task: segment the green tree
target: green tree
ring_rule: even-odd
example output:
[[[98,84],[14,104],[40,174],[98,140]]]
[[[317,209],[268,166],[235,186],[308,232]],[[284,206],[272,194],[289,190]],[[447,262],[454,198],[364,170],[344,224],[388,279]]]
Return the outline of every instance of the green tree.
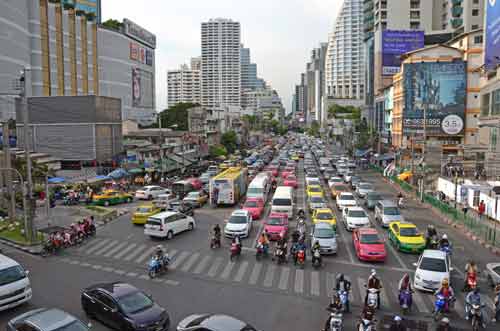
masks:
[[[318,122],[318,121],[315,120],[311,122],[311,125],[307,131],[309,135],[316,137],[319,137],[319,133],[320,125]]]
[[[186,131],[188,130],[188,110],[199,105],[191,103],[179,103],[163,111],[159,114],[162,128],[171,128],[175,130]],[[151,127],[158,127],[157,122]]]
[[[227,151],[225,147],[223,146],[217,146],[213,145],[209,147],[209,153],[212,158],[218,157],[221,156],[225,156],[227,155]]]
[[[117,20],[113,19],[108,19],[108,20],[102,23],[102,25],[108,28],[116,30],[120,30],[122,26],[122,23]]]
[[[237,135],[235,131],[228,131],[221,136],[221,143],[226,149],[229,153],[233,153],[237,148],[238,147],[237,142]]]
[[[255,115],[244,115],[243,114],[242,119],[248,126],[250,130],[258,130],[259,128],[259,118]]]

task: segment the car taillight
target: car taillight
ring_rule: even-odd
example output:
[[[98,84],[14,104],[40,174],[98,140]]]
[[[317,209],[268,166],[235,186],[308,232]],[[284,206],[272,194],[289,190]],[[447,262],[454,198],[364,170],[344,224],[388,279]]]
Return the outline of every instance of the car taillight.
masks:
[[[163,225],[160,225],[160,231],[163,231]]]

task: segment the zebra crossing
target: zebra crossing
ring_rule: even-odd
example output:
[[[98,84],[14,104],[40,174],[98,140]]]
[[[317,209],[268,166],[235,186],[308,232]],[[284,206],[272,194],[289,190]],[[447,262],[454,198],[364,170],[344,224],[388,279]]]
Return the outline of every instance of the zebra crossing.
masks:
[[[199,252],[180,251],[173,249],[168,252],[172,260],[169,273],[165,277],[179,273],[186,273],[217,280],[254,286],[295,295],[327,299],[334,287],[337,274],[323,270],[315,270],[311,268],[299,269],[290,264],[278,265],[269,260],[258,261],[244,257],[239,261],[231,262],[228,257],[218,256],[216,252],[204,254]],[[119,275],[135,275],[144,279],[146,261],[157,247],[144,244],[121,242],[115,240],[96,238],[91,242],[92,246],[87,246],[77,249],[75,254],[70,253],[63,258],[64,262],[113,272]],[[381,290],[381,309],[390,311],[399,310],[397,286],[388,282]],[[355,277],[351,278],[352,288],[350,296],[352,305],[361,307],[364,302],[365,294],[366,274],[361,277]],[[431,313],[433,308],[433,296],[416,291],[413,295],[413,311],[421,313]],[[88,262],[90,257],[101,258],[105,260],[129,262],[121,265],[122,269],[129,265],[133,266],[134,270],[115,270],[109,267],[94,266]],[[464,307],[464,297],[463,293],[457,293],[457,300],[455,304],[455,310],[462,314]],[[489,307],[493,306],[493,301],[485,295],[484,300]],[[143,272],[137,272],[137,268],[144,268]]]

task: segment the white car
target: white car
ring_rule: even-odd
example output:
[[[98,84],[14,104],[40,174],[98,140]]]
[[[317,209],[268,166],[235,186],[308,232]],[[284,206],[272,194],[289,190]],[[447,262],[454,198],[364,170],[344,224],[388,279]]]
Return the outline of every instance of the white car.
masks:
[[[354,206],[356,207],[348,207],[343,210],[342,217],[345,228],[349,231],[352,231],[357,228],[362,227],[369,226],[370,224],[369,218],[368,216],[362,207]]]
[[[190,231],[194,230],[196,224],[194,218],[186,215],[179,212],[171,211],[167,211],[156,214],[148,218],[144,228],[144,234],[151,237],[171,239],[173,238],[173,236],[184,231]]]
[[[417,263],[412,264],[416,267],[414,282],[414,287],[420,290],[434,292],[439,288],[444,278],[450,279],[450,272],[454,270],[449,266],[449,260],[446,253],[438,250],[424,250]]]
[[[319,178],[317,177],[308,177],[306,176],[305,178],[306,186],[311,185],[320,185],[320,183],[321,183]]]
[[[237,235],[242,238],[244,237],[248,237],[250,233],[252,226],[252,217],[250,212],[246,210],[237,210],[233,212],[228,220],[226,220],[226,224],[224,230],[224,235],[231,238]]]
[[[369,192],[373,192],[374,190],[373,185],[369,183],[365,182],[360,182],[356,187],[356,192],[359,197],[364,198]]]
[[[22,267],[18,262],[6,256],[0,254],[0,277],[1,281],[0,286],[0,311],[2,311],[18,306],[31,300],[32,296],[32,290],[29,278],[28,277],[29,272]]]
[[[347,207],[352,207],[357,206],[357,202],[353,194],[349,192],[341,192],[343,193],[337,195],[336,199],[336,203],[337,207],[339,210],[343,210]]]
[[[135,196],[136,198],[140,199],[149,200],[156,199],[159,195],[164,194],[172,194],[169,190],[159,186],[149,185],[150,186],[146,186],[141,189],[136,191]]]
[[[331,177],[329,181],[328,179],[328,185],[330,188],[334,185],[338,184],[342,184],[343,183],[343,179],[339,177]]]
[[[354,172],[350,170],[348,170],[344,175],[344,182],[346,183],[350,183],[351,180],[353,175],[354,175]]]

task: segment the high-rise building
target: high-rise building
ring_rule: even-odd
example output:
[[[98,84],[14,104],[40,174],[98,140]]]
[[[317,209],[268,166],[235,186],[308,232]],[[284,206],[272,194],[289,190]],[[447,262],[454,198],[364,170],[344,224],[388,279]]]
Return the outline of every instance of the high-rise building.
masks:
[[[310,122],[314,120],[321,123],[323,119],[322,104],[322,98],[324,94],[324,77],[325,63],[328,44],[326,43],[321,43],[319,48],[312,49],[310,62],[306,66],[307,92],[307,121]]]
[[[168,107],[171,107],[179,103],[201,103],[201,74],[200,67],[196,58],[191,60],[191,68],[186,65],[182,65],[178,70],[169,70],[167,73],[168,101]]]
[[[442,30],[451,30],[456,35],[464,33],[468,33],[474,30],[481,29],[483,26],[483,22],[485,11],[484,9],[485,1],[481,0],[443,0],[441,16],[443,17]]]
[[[297,115],[299,119],[305,120],[307,113],[307,88],[306,75],[305,73],[301,73],[301,80],[299,85],[295,85],[296,105],[296,109]]]
[[[232,106],[240,107],[241,105],[241,38],[240,23],[227,19],[211,19],[207,22],[203,22],[201,26],[201,49],[202,53],[201,78],[201,91],[202,105],[210,109]]]
[[[250,108],[250,102],[251,104],[249,93],[257,88],[257,66],[255,63],[251,63],[250,48],[244,48],[242,44],[241,51],[241,107],[245,109]]]
[[[325,66],[325,73],[326,95],[336,98],[345,98],[355,100],[363,99],[365,90],[364,75],[363,29],[363,0],[344,0],[341,8],[335,20],[333,30],[329,37]]]

